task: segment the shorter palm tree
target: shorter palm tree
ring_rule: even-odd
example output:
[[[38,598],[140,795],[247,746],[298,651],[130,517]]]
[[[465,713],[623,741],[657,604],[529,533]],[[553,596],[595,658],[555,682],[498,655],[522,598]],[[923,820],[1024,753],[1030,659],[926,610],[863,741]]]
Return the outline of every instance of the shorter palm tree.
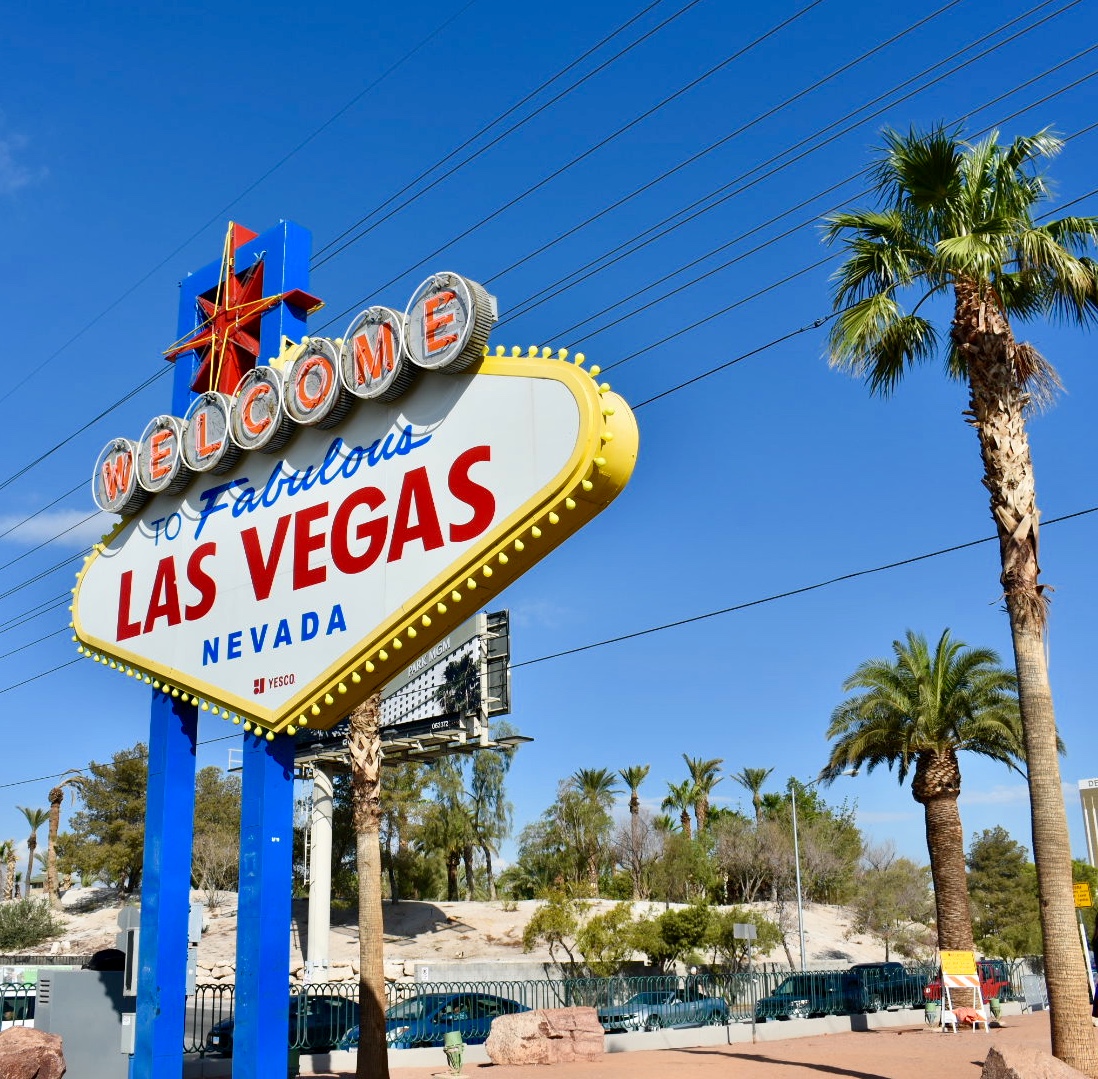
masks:
[[[689,779],[677,784],[668,783],[668,794],[661,803],[661,808],[667,810],[678,811],[682,833],[689,840],[692,836],[690,812],[695,803],[696,796],[693,784]]]
[[[0,858],[4,865],[4,900],[9,901],[14,898],[16,871],[16,844],[14,839],[7,839],[0,843]]]
[[[630,815],[630,848],[629,858],[634,900],[640,898],[640,883],[641,869],[639,857],[640,809],[639,788],[650,771],[650,765],[636,765],[620,770],[618,774],[630,791],[629,809]]]
[[[730,777],[750,792],[757,825],[761,822],[763,809],[762,786],[773,771],[773,768],[745,768],[739,773],[734,774]]]
[[[711,759],[693,758],[684,753],[683,757],[688,769],[693,790],[695,818],[699,835],[705,830],[708,813],[710,796],[715,785],[721,781],[718,771],[724,759],[720,758]]]
[[[37,830],[48,821],[49,817],[48,811],[36,808],[21,807],[17,807],[24,816],[31,830],[27,841],[28,847],[28,857],[25,893],[29,895],[33,873],[35,853],[37,846]]]
[[[830,758],[820,777],[826,783],[851,770],[896,767],[901,785],[913,770],[912,795],[923,807],[935,898],[940,949],[973,950],[973,934],[967,890],[963,831],[957,804],[962,782],[957,753],[965,750],[999,761],[1021,772],[1024,752],[1015,673],[1003,668],[993,650],[969,647],[951,637],[947,628],[932,653],[924,637],[909,630],[904,641],[893,641],[894,659],[872,659],[862,663],[843,685],[844,691],[861,690],[835,708],[826,736],[834,741]]]
[[[71,791],[86,786],[87,778],[74,770],[50,790],[48,796],[49,805],[46,867],[46,887],[48,899],[51,906],[56,908],[60,907],[59,887],[57,869],[56,842],[59,829],[60,813],[66,787]]]

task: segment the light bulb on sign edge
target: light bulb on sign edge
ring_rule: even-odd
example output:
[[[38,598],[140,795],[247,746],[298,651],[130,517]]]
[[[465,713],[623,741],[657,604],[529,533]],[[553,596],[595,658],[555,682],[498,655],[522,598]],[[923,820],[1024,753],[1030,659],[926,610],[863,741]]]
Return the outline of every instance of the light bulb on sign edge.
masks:
[[[265,739],[269,742],[273,741],[275,736],[273,732],[269,731],[265,734]]]
[[[316,716],[320,715],[320,711],[319,705],[313,704],[310,710],[312,715]]]
[[[403,642],[398,638],[394,638],[392,642],[392,647],[396,650],[400,650],[403,646]]]
[[[387,661],[389,657],[387,651],[383,649],[380,649],[378,655],[379,660],[383,662]]]
[[[299,716],[298,723],[299,727],[307,727],[309,723],[309,718],[303,714]]]
[[[330,705],[334,704],[334,699],[330,693],[326,693],[323,699],[325,704]]]
[[[447,608],[444,602],[438,602],[436,605],[436,609],[438,613],[443,614],[447,613]]]
[[[531,535],[535,540],[541,537],[542,533],[541,529],[535,525],[531,530]]]
[[[559,523],[559,516],[554,512],[549,512],[548,519],[551,525],[555,525]]]
[[[297,728],[291,724],[292,725],[288,725],[286,729],[288,734],[292,737],[297,734]]]
[[[417,632],[415,627],[409,626],[407,632],[408,637],[413,639],[417,636]]]
[[[341,694],[347,694],[347,688],[345,683],[341,682],[337,684],[337,691]]]
[[[421,617],[421,622],[424,627],[429,627],[431,624],[431,620],[430,616],[425,614]]]
[[[368,673],[372,673],[375,669],[374,665],[371,661],[367,661],[364,665],[365,669]]]
[[[493,572],[492,568],[486,564],[482,569],[482,575],[487,578],[492,576]]]
[[[565,505],[568,510],[574,510],[576,506],[575,500],[570,497],[565,499]]]
[[[361,682],[361,677],[357,671],[352,671],[351,679],[354,684],[357,684]]]

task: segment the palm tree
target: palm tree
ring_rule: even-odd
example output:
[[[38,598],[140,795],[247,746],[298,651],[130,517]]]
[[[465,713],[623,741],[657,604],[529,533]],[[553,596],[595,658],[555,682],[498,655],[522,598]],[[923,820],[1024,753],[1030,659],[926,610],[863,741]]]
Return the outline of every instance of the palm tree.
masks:
[[[382,905],[380,828],[381,812],[380,694],[374,693],[349,716],[348,747],[351,769],[353,819],[356,838],[356,856],[359,896],[358,908],[360,965],[359,1007],[360,1032],[356,1074],[360,1079],[389,1079],[385,1022],[386,992],[384,973],[384,939]]]
[[[18,806],[19,810],[24,816],[31,830],[27,841],[28,849],[28,857],[25,894],[29,896],[34,864],[34,858],[37,845],[37,830],[49,820],[49,813],[45,810]]]
[[[4,864],[4,900],[9,901],[14,898],[14,894],[16,871],[16,846],[14,838],[0,842],[0,859]]]
[[[709,807],[709,797],[714,786],[722,780],[717,774],[724,759],[719,758],[713,759],[692,758],[684,753],[683,758],[688,768],[694,793],[694,811],[699,835],[704,831]]]
[[[57,871],[56,842],[59,828],[60,812],[66,786],[71,790],[86,784],[87,778],[74,770],[48,792],[49,811],[46,865],[46,884],[48,899],[51,907],[57,908],[61,907]]]
[[[619,789],[616,784],[616,776],[611,770],[604,768],[584,768],[576,771],[566,782],[565,786],[580,797],[593,812],[593,823],[598,823],[605,819],[608,828],[610,822],[609,814]],[[592,834],[586,837],[585,853],[589,883],[597,897],[599,893],[599,875],[598,871],[600,851],[596,836]]]
[[[1000,550],[1002,587],[1011,630],[1023,724],[1054,1054],[1086,1074],[1098,1075],[1098,1057],[1087,1015],[1086,967],[1075,937],[1070,845],[1058,760],[1058,739],[1045,650],[1049,595],[1039,580],[1037,503],[1025,418],[1026,406],[1048,400],[1058,384],[1055,372],[1032,344],[1016,341],[1011,322],[1050,317],[1083,326],[1098,318],[1098,265],[1083,255],[1098,243],[1098,218],[1070,216],[1035,224],[1033,209],[1050,195],[1038,165],[1061,150],[1062,142],[1046,130],[1001,146],[996,132],[977,144],[964,144],[955,133],[938,127],[925,134],[888,132],[875,175],[881,209],[839,213],[827,219],[828,240],[841,239],[847,256],[836,275],[834,303],[838,312],[829,340],[830,362],[865,378],[872,392],[888,394],[913,364],[930,359],[938,348],[935,327],[918,309],[927,298],[952,290],[953,312],[946,358],[948,376],[968,383],[970,404],[966,420],[976,429]],[[898,293],[914,289],[920,298],[908,313],[900,306]]]
[[[945,630],[932,654],[924,637],[908,630],[905,642],[893,641],[894,659],[872,659],[862,663],[844,683],[843,691],[862,690],[846,699],[833,712],[827,736],[835,742],[821,779],[828,783],[849,770],[895,767],[901,784],[913,769],[912,796],[924,807],[925,825],[935,895],[939,948],[971,951],[974,946],[966,879],[963,832],[957,802],[962,783],[957,753],[963,751],[975,752],[1019,770],[1024,753],[1014,674],[1000,666],[998,654],[988,649],[968,648]]]
[[[473,833],[485,862],[486,881],[489,900],[494,901],[497,895],[492,856],[498,852],[498,844],[511,833],[513,808],[506,796],[505,781],[517,746],[479,750],[474,756],[471,772],[470,799]],[[497,739],[518,733],[507,724],[500,722],[493,733]]]
[[[693,785],[690,780],[686,780],[679,784],[668,783],[669,794],[661,802],[661,809],[679,812],[682,834],[689,840],[692,834],[690,812],[696,801],[696,796]]]
[[[639,856],[640,834],[640,826],[639,813],[640,809],[639,788],[650,771],[650,765],[636,765],[621,770],[617,773],[630,791],[629,807],[630,817],[630,869],[632,880],[633,899],[639,899],[641,887],[641,868]]]
[[[734,774],[731,778],[744,787],[751,793],[753,807],[757,824],[761,822],[763,809],[762,786],[774,769],[750,768],[745,767],[740,773]]]

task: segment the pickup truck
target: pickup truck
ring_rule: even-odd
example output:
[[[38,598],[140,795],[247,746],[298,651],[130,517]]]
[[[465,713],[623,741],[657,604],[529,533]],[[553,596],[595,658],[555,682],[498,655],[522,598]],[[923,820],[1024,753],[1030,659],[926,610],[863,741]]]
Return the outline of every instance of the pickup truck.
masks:
[[[1012,999],[1011,982],[1005,961],[998,959],[982,959],[977,961],[977,969],[980,979],[982,997],[984,1002],[996,997],[1003,1000]],[[930,1001],[939,1001],[943,995],[940,975],[927,984],[924,990],[924,999]]]
[[[902,964],[894,962],[856,964],[850,968],[848,973],[856,980],[859,989],[858,998],[861,1011],[872,1012],[891,1008],[910,1007],[924,1003],[925,974],[913,974],[908,972]]]

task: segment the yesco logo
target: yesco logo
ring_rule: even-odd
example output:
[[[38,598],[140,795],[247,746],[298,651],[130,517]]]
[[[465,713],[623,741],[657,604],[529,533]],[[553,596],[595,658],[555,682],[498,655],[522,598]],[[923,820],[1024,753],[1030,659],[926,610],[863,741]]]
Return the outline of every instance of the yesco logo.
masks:
[[[196,397],[185,418],[165,415],[153,418],[137,443],[123,437],[112,440],[99,455],[93,475],[93,498],[102,510],[131,516],[154,495],[182,491],[198,473],[222,474],[233,468],[244,450],[276,454],[300,427],[331,428],[339,424],[356,402],[389,403],[409,391],[419,370],[459,372],[481,358],[497,313],[496,301],[477,283],[452,272],[434,274],[417,288],[403,314],[386,307],[373,306],[355,317],[343,339],[306,338],[269,366],[258,366],[244,375],[232,395],[209,391]]]

